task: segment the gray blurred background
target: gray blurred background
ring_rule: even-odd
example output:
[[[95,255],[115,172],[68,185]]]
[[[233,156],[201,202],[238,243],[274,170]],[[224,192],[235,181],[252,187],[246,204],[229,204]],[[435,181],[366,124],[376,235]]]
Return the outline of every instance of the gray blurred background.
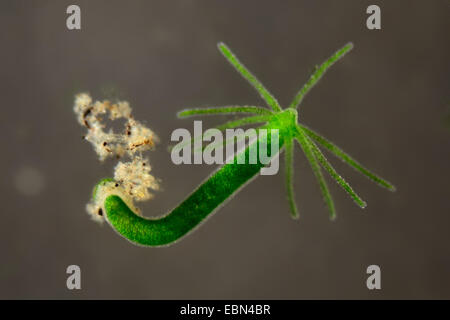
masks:
[[[443,123],[450,112],[449,81],[449,1],[187,1],[0,1],[0,74],[2,146],[0,249],[0,298],[35,298],[216,299],[387,298],[450,298],[450,168],[450,128]],[[329,159],[369,204],[363,211],[333,182],[329,180],[338,211],[337,221],[330,222],[316,180],[300,149],[295,150],[295,184],[301,217],[298,222],[290,219],[282,174],[257,178],[193,234],[169,248],[140,248],[122,239],[108,226],[92,222],[84,210],[93,186],[100,178],[110,176],[115,162],[99,163],[90,145],[79,137],[85,132],[77,123],[72,110],[74,95],[87,90],[96,99],[122,99],[130,101],[137,119],[144,120],[159,136],[162,142],[150,155],[154,175],[162,181],[163,190],[153,200],[140,206],[147,216],[160,215],[174,207],[216,168],[209,166],[174,166],[166,149],[173,129],[181,127],[192,128],[192,120],[178,120],[175,113],[183,108],[233,104],[263,104],[257,93],[227,64],[216,48],[216,42],[225,41],[283,104],[287,105],[315,67],[348,41],[354,41],[355,49],[332,69],[304,101],[298,113],[301,121],[328,137],[368,167],[394,183],[399,190],[394,194],[383,190],[330,155]],[[66,267],[72,263],[82,267],[82,290],[70,292],[66,287]],[[67,5],[77,3],[82,9],[82,31],[66,30]],[[366,7],[372,3],[381,6],[382,31],[371,31],[366,28]],[[382,290],[369,291],[366,287],[366,268],[373,263],[381,267]],[[233,118],[224,116],[204,119],[211,126]]]

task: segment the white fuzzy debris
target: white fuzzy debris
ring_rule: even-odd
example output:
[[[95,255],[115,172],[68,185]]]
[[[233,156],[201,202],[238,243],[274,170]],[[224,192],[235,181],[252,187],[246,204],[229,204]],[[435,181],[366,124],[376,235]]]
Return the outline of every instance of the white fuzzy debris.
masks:
[[[150,199],[152,196],[148,189],[159,190],[159,185],[155,178],[150,173],[151,168],[148,163],[148,159],[144,159],[138,155],[129,162],[120,162],[115,166],[114,180],[119,183],[127,194],[137,201],[144,201]]]
[[[129,207],[136,211],[132,201],[142,201],[150,199],[152,195],[148,189],[159,190],[158,182],[150,173],[151,168],[148,159],[142,157],[142,152],[147,151],[153,148],[158,139],[154,133],[144,125],[133,118],[131,114],[132,110],[128,102],[124,101],[113,103],[107,100],[93,102],[91,96],[85,92],[75,96],[74,111],[80,124],[88,129],[84,139],[90,142],[102,162],[109,157],[121,158],[126,155],[132,160],[127,162],[118,162],[115,168],[114,178],[115,183],[108,187],[102,186],[102,195],[113,191],[120,194]],[[105,198],[98,197],[87,205],[87,210],[96,221],[103,221],[102,202]],[[113,121],[121,118],[126,120],[123,133],[116,133],[111,129],[107,130],[104,121],[104,116]]]

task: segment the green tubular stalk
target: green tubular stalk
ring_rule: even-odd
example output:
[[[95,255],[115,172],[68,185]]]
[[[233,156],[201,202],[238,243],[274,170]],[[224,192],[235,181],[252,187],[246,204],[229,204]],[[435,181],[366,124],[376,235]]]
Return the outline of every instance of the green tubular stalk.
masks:
[[[159,218],[144,218],[134,213],[118,195],[109,195],[104,202],[105,216],[109,224],[121,235],[135,244],[146,246],[162,246],[170,244],[178,240],[187,234],[218,209],[225,201],[235,194],[248,182],[257,175],[264,166],[258,159],[257,164],[236,164],[238,153],[234,158],[234,163],[226,164],[216,171],[178,206],[166,215]],[[294,118],[291,111],[281,113],[267,124],[258,128],[268,130],[267,141],[267,155],[271,158],[276,155],[271,153],[270,129],[279,129],[279,151],[283,147],[284,137],[290,135],[296,120],[296,111]],[[240,152],[246,152],[246,159],[249,159],[250,146]],[[259,139],[252,143],[259,143]]]

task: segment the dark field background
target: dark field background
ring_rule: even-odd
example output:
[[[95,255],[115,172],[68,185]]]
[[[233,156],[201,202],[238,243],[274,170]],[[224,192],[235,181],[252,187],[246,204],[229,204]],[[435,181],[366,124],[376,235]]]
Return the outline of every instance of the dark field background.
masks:
[[[449,81],[449,1],[185,1],[0,1],[0,36],[1,148],[0,298],[42,298],[239,299],[361,298],[365,299],[450,298],[450,129],[444,122],[450,112]],[[304,101],[298,113],[301,121],[333,140],[351,155],[398,186],[396,194],[383,190],[330,155],[329,160],[369,204],[363,211],[330,179],[339,218],[331,223],[317,184],[303,154],[297,149],[295,155],[296,187],[301,219],[291,220],[285,195],[282,165],[278,175],[258,177],[194,233],[170,248],[140,248],[117,236],[109,226],[92,223],[84,210],[95,182],[112,174],[113,160],[100,165],[90,145],[80,139],[83,132],[72,112],[74,94],[87,90],[95,99],[118,98],[130,101],[137,119],[144,120],[160,136],[161,144],[150,155],[154,175],[162,180],[163,191],[157,193],[155,199],[141,206],[146,215],[160,215],[174,207],[216,167],[206,166],[174,166],[166,149],[172,130],[181,127],[192,128],[192,120],[178,120],[175,115],[181,108],[233,104],[263,104],[258,95],[225,61],[215,47],[217,42],[225,41],[281,102],[286,106],[315,67],[348,41],[353,41],[356,48],[332,69]],[[66,266],[77,263],[82,269],[82,291],[69,291],[66,287]],[[82,31],[66,30],[66,7],[76,2],[82,9]],[[378,3],[382,12],[382,31],[370,31],[365,27],[366,7]],[[366,287],[366,268],[373,263],[381,267],[382,290],[370,292]],[[232,117],[209,117],[205,124],[216,125]]]

